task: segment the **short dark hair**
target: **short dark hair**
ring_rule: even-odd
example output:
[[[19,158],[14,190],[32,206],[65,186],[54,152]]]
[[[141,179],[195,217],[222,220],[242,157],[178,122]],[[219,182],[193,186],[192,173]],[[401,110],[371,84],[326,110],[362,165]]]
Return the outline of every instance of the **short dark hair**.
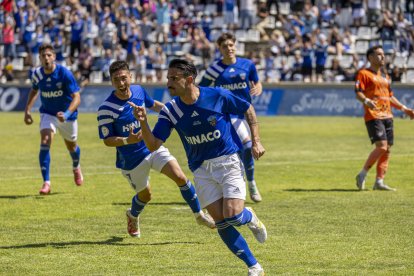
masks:
[[[183,72],[183,73],[185,77],[192,76],[194,80],[196,79],[197,75],[197,70],[194,64],[191,62],[187,60],[183,59],[173,59],[169,64],[169,68],[174,68],[178,69]]]
[[[55,54],[55,50],[52,44],[46,43],[44,44],[42,44],[39,48],[39,52],[41,55],[44,51],[49,49],[50,50]]]
[[[236,42],[236,37],[231,33],[226,32],[228,33],[224,33],[219,36],[216,42],[218,46],[219,45],[220,46],[223,42],[227,40],[231,40],[232,42]]]
[[[382,49],[382,46],[380,45],[377,45],[373,46],[367,50],[366,57],[368,60],[369,58],[369,56],[374,53],[376,53],[374,52],[378,49]]]
[[[127,62],[122,60],[117,60],[119,61],[115,61],[110,65],[109,70],[110,76],[114,75],[112,74],[120,70],[125,70],[130,71],[129,66]]]

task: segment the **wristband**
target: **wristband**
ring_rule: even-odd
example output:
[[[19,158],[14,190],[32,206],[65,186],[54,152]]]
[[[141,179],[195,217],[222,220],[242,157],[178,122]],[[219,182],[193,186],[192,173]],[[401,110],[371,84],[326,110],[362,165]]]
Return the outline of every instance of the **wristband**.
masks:
[[[367,104],[370,100],[366,97],[363,102],[365,106],[366,104],[367,106]]]
[[[128,142],[126,137],[122,138],[123,145],[128,145]]]
[[[66,120],[71,116],[73,112],[68,109],[68,110],[65,111],[63,115],[65,120]]]

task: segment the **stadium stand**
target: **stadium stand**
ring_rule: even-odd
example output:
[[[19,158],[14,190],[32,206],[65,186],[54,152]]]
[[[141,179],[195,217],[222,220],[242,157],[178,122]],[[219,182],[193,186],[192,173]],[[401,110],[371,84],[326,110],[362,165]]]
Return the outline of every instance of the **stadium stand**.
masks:
[[[365,65],[365,51],[372,45],[381,43],[387,56],[387,69],[392,77],[392,71],[401,71],[402,77],[396,77],[395,81],[413,82],[414,60],[414,50],[413,6],[412,1],[369,0],[365,1],[350,0],[346,1],[330,0],[301,1],[297,0],[221,0],[192,0],[186,1],[140,0],[99,1],[85,0],[2,0],[0,7],[0,81],[27,80],[29,70],[38,64],[37,59],[39,45],[46,42],[52,43],[57,50],[57,61],[76,73],[80,64],[83,51],[90,47],[90,62],[84,62],[82,68],[84,74],[74,74],[78,76],[88,76],[88,83],[97,83],[108,80],[106,69],[113,59],[124,59],[128,61],[138,82],[162,81],[168,62],[175,57],[190,58],[202,72],[219,54],[215,48],[215,39],[224,31],[234,31],[238,40],[238,55],[252,58],[256,63],[260,76],[268,82],[303,80],[298,70],[304,55],[311,55],[314,71],[311,82],[332,81],[332,61],[338,62],[346,77],[339,81],[350,81],[358,68]],[[241,28],[241,18],[237,18],[230,24],[226,23],[229,5],[234,7],[232,15],[241,16],[240,8],[253,10],[254,22],[249,29]],[[317,63],[324,66],[322,78],[316,76]],[[304,45],[310,42],[311,47],[304,52]]]

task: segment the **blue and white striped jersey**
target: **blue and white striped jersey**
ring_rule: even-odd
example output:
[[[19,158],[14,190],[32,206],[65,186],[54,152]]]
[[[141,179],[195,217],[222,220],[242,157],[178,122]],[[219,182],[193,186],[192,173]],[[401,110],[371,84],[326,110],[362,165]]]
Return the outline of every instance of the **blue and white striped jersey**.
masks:
[[[72,94],[80,91],[80,89],[72,73],[64,67],[56,63],[56,69],[50,74],[45,74],[43,67],[35,68],[31,73],[32,88],[37,91],[40,90],[41,107],[40,107],[39,111],[54,116],[60,111],[65,112],[69,107],[72,100]],[[72,121],[77,119],[77,110],[66,120]]]
[[[146,93],[145,89],[138,85],[132,85],[130,88],[132,95],[128,100],[122,100],[115,96],[113,91],[109,97],[102,103],[98,110],[97,120],[98,120],[99,135],[100,139],[105,139],[109,137],[128,137],[131,127],[135,133],[139,131],[141,127],[140,124],[133,115],[133,111],[128,102],[129,101],[139,106],[153,107],[155,101]],[[144,140],[138,143],[125,145],[116,147],[117,152],[116,167],[125,170],[131,170],[141,163],[141,162],[150,152],[145,145]]]
[[[155,137],[165,142],[171,134],[171,130],[175,128],[180,137],[187,155],[188,163],[190,170],[194,171],[201,165],[203,161],[225,155],[236,153],[242,146],[237,134],[231,124],[230,114],[244,114],[248,109],[250,105],[247,101],[237,97],[227,90],[219,88],[200,87],[200,96],[194,104],[188,105],[182,102],[179,97],[175,97],[169,102],[164,107],[159,114],[158,121],[153,129],[153,133]]]
[[[229,90],[237,96],[251,103],[250,86],[250,81],[257,83],[259,80],[257,70],[254,64],[251,60],[237,57],[236,63],[229,65],[225,65],[221,60],[213,62],[206,71],[200,83],[200,86],[210,86],[212,87],[217,86],[225,88]]]

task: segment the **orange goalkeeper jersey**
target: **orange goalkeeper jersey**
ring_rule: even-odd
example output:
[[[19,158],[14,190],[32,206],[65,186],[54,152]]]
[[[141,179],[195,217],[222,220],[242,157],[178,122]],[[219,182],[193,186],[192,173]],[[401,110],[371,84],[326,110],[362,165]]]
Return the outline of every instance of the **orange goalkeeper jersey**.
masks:
[[[365,112],[364,117],[365,121],[369,121],[375,119],[385,119],[393,117],[391,110],[391,106],[390,99],[393,95],[390,84],[392,83],[388,75],[384,74],[380,71],[377,74],[369,69],[361,69],[357,74],[356,78],[355,87],[355,92],[362,92],[366,97],[370,99],[375,103],[376,107],[375,109],[371,109],[364,105]]]

